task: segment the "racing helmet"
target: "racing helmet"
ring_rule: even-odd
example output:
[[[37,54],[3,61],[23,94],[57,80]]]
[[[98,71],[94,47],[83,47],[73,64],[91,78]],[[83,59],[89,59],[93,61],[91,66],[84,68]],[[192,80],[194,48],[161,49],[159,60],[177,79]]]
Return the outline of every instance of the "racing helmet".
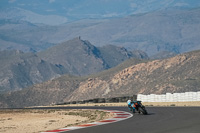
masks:
[[[130,104],[131,102],[131,100],[129,100],[128,99],[127,104]]]

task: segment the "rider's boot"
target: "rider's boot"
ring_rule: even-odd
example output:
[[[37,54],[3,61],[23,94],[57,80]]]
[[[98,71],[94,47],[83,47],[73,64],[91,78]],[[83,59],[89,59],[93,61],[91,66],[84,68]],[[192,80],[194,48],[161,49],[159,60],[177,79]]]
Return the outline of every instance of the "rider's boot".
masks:
[[[132,110],[133,114],[135,113],[135,109]]]

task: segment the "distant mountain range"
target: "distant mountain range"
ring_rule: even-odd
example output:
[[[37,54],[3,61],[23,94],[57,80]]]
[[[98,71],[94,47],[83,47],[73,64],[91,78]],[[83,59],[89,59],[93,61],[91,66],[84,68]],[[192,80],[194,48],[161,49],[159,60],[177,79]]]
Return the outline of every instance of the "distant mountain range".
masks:
[[[91,0],[47,0],[43,1],[39,0],[30,1],[24,0],[0,0],[0,9],[4,10],[9,9],[6,13],[8,13],[10,17],[15,18],[22,20],[26,20],[32,23],[38,23],[52,25],[58,25],[66,22],[70,22],[79,20],[84,19],[102,19],[109,18],[124,17],[129,15],[142,13],[146,13],[154,11],[164,10],[173,8],[176,9],[189,9],[193,8],[200,7],[200,0],[167,0],[163,1],[157,0],[137,0],[139,1],[133,0],[97,0],[99,1]],[[12,11],[13,8],[21,9],[19,11],[15,12]],[[54,15],[54,19],[52,15]]]
[[[77,38],[68,41],[57,45],[46,50],[38,53],[22,53],[24,52],[14,50],[10,51],[11,50],[0,51],[0,93],[7,91],[19,90],[25,88],[34,84],[43,82],[60,76],[64,74],[79,75],[87,75],[105,70],[114,67],[124,61],[131,58],[143,59],[147,59],[148,57],[144,52],[138,51],[131,52],[122,47],[110,46],[112,45],[98,48],[94,46],[88,41],[81,40],[78,36]]]
[[[9,93],[0,94],[0,107],[19,107],[41,105],[46,105],[65,102],[79,100],[83,100],[95,98],[108,97],[115,97],[120,96],[131,95],[140,93],[145,94],[149,94],[153,93],[156,94],[181,92],[192,91],[200,91],[200,55],[200,51],[194,51],[189,53],[181,54],[171,58],[160,60],[153,60],[153,61],[133,59],[128,60],[114,68],[92,75],[84,77],[67,76],[67,75],[59,77],[59,78],[45,82],[23,90]]]
[[[96,46],[103,46],[109,44],[117,46],[122,46],[130,51],[135,50],[140,50],[146,52],[149,56],[153,56],[161,52],[165,51],[177,54],[187,52],[194,50],[200,49],[200,44],[199,46],[200,38],[200,32],[198,27],[200,27],[200,8],[196,8],[194,9],[183,9],[179,10],[175,9],[171,9],[159,11],[150,12],[141,14],[137,14],[125,17],[120,18],[106,19],[86,19],[65,24],[57,26],[51,26],[36,24],[31,23],[24,20],[6,19],[0,19],[0,49],[18,49],[24,51],[39,51],[44,50],[52,46],[57,44],[74,38],[80,36],[85,40],[90,40],[91,43]]]
[[[25,21],[26,21],[33,24],[38,24],[53,25],[51,26],[63,24],[67,22],[67,18],[61,16],[55,15],[42,15],[35,13],[31,11],[20,8],[10,8],[6,9],[0,12],[0,15],[1,19],[8,20]]]

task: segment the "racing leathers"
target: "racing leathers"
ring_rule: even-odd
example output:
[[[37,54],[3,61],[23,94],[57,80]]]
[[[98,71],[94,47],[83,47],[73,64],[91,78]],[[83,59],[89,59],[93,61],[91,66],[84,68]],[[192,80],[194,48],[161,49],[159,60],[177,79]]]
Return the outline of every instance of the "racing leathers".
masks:
[[[127,102],[129,110],[133,112],[134,114],[135,112],[135,102],[133,101],[128,100]]]

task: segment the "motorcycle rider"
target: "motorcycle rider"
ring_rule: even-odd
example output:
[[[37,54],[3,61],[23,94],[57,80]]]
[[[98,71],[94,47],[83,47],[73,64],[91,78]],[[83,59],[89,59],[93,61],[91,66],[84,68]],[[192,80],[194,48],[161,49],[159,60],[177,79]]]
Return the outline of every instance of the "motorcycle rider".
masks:
[[[129,110],[133,112],[134,114],[135,112],[135,102],[134,101],[128,100],[127,102]]]

